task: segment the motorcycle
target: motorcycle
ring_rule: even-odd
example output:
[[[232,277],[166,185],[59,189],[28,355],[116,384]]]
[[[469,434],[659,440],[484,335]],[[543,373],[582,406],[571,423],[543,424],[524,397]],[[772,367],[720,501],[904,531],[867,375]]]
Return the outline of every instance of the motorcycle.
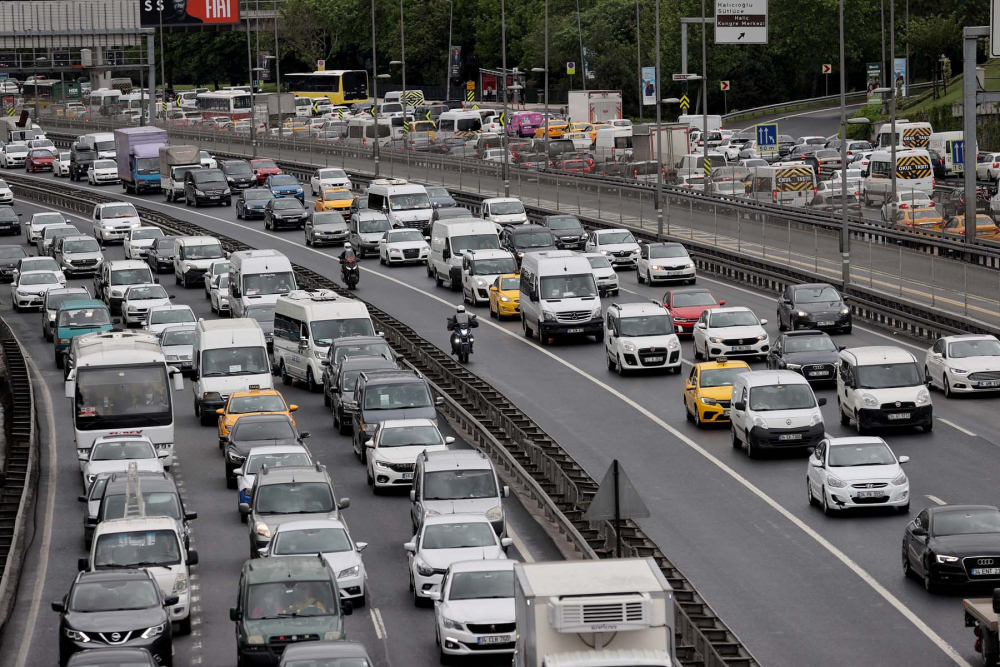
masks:
[[[467,326],[463,326],[454,330],[451,337],[452,354],[457,356],[460,363],[468,363],[469,358],[473,351],[474,336],[471,333],[471,329]]]
[[[356,260],[344,262],[342,259],[342,278],[349,289],[353,290],[357,288],[360,276],[360,270]]]

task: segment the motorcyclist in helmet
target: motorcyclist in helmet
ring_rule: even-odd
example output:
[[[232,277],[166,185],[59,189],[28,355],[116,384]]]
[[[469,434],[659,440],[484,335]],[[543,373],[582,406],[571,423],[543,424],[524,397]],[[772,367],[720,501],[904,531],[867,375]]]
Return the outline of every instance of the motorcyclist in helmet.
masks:
[[[345,242],[343,251],[339,256],[339,260],[342,270],[342,277],[346,277],[347,267],[357,262],[357,256],[350,242]]]
[[[466,312],[464,304],[457,306],[455,315],[447,317],[447,327],[450,332],[461,328],[477,328],[479,325],[477,316]]]

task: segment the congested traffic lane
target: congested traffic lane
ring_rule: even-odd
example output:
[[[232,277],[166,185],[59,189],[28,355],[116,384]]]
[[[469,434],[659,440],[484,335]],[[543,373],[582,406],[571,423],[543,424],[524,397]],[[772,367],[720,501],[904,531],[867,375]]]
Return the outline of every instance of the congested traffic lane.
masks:
[[[315,458],[327,466],[339,494],[353,500],[344,515],[355,540],[370,543],[363,556],[368,575],[369,605],[347,618],[348,638],[365,644],[377,665],[408,664],[424,666],[437,665],[432,612],[414,608],[407,588],[406,557],[401,545],[411,538],[408,495],[402,492],[374,498],[365,481],[364,469],[352,453],[350,437],[338,435],[320,394],[310,394],[301,386],[287,387],[277,384],[288,402],[300,405],[295,415],[300,430],[312,433],[307,443]],[[226,488],[215,428],[200,427],[190,406],[190,380],[186,380],[184,390],[173,393],[176,418],[175,434],[177,462],[172,470],[188,509],[198,512],[190,546],[199,552],[200,561],[192,575],[192,593],[196,597],[192,637],[175,637],[175,665],[234,665],[235,643],[228,610],[236,598],[239,569],[248,555],[247,528],[239,520],[235,492]],[[42,606],[36,618],[30,617],[30,603],[40,569],[42,539],[35,537],[21,583],[22,596],[7,628],[0,666],[54,664],[57,660],[58,615],[49,611],[48,603],[65,595],[76,572],[76,559],[84,556],[81,508],[76,496],[83,492],[72,437],[72,423],[63,393],[63,374],[53,365],[51,347],[39,334],[40,314],[32,312],[14,313],[7,303],[7,285],[2,285],[3,319],[11,326],[42,375],[55,424],[54,462],[43,448],[43,474],[55,483],[51,535],[41,596]],[[533,559],[559,559],[559,554],[549,538],[513,496],[505,504],[507,518],[518,540],[508,557],[523,558],[516,548],[522,546]],[[214,318],[202,290],[174,287],[169,274],[162,274],[160,281],[175,296],[174,304],[191,306],[198,317]],[[30,624],[34,629],[24,662],[18,663],[19,644]],[[25,222],[32,214],[46,209],[19,201],[15,206]],[[45,493],[40,494],[38,531],[45,530]],[[106,256],[111,259],[123,259],[121,246],[108,246]],[[74,215],[69,221],[88,232],[90,221]],[[458,437],[458,446],[469,446],[441,419],[443,433]],[[68,284],[92,287],[91,277],[70,280]],[[24,236],[0,238],[0,244],[20,243]]]
[[[908,664],[941,664],[942,650],[935,640],[961,647],[967,642],[952,598],[928,598],[898,575],[903,517],[882,516],[827,519],[807,508],[802,487],[805,458],[751,462],[729,446],[728,431],[696,431],[685,423],[681,409],[681,377],[665,376],[619,378],[606,372],[602,350],[592,343],[568,343],[544,349],[522,339],[518,322],[494,325],[483,310],[472,366],[552,434],[594,477],[601,478],[613,455],[619,458],[655,513],[643,526],[761,660],[776,665],[807,653],[809,664],[834,664],[847,657],[850,662],[904,656]],[[440,347],[448,343],[443,321],[458,301],[457,294],[435,288],[422,267],[384,267],[367,260],[358,295],[398,317]],[[929,450],[936,441],[969,456],[936,460],[917,453],[908,468],[915,494],[934,485],[927,493],[954,503],[974,497],[975,502],[994,502],[988,478],[977,487],[963,477],[983,461],[977,442],[963,446],[941,427],[933,435],[900,434]],[[169,205],[155,197],[129,198],[260,247],[275,247],[302,264],[336,278],[335,248],[306,249],[301,232],[263,233],[260,222],[236,222],[231,208],[193,210]],[[773,315],[774,299],[703,278],[730,305],[747,305],[769,320]],[[659,297],[665,288],[638,287],[632,274],[622,273],[623,300]],[[858,329],[853,336],[839,338],[839,345],[884,344],[885,338]],[[823,637],[803,645],[799,632],[818,623],[824,627]],[[909,621],[891,608],[878,589],[882,585],[895,594]],[[950,422],[963,423],[959,411],[973,401],[957,401],[947,406]],[[824,412],[830,434],[844,434],[829,406]],[[859,572],[838,561],[824,540],[858,564]],[[926,622],[931,638],[913,623]],[[753,486],[739,484],[740,475]]]

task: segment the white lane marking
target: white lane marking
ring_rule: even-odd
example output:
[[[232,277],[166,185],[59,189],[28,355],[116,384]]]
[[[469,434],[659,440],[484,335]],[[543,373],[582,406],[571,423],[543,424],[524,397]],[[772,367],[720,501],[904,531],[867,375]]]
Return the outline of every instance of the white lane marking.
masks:
[[[625,395],[564,359],[498,324],[485,320],[481,322],[530,347],[583,377],[628,405],[674,436],[728,475],[775,510],[829,552],[857,575],[888,603],[896,609],[959,667],[972,667],[958,652],[902,602],[856,562],[816,531],[743,476],[652,412]],[[194,211],[188,211],[201,216],[223,222],[292,244],[297,247],[329,257],[326,253],[293,242],[271,233],[246,227],[237,223]],[[363,270],[451,307],[451,302],[400,280],[362,267]],[[116,195],[132,199],[143,200],[126,195]],[[736,288],[741,291],[754,294],[748,290]],[[711,281],[726,285],[718,281]]]
[[[370,612],[370,616],[378,639],[383,640],[387,638],[387,631],[380,612],[379,608],[371,608]]]
[[[45,412],[48,431],[47,446],[49,461],[45,512],[42,539],[39,548],[39,559],[32,599],[25,630],[21,638],[21,643],[15,667],[26,667],[29,651],[34,648],[33,636],[37,623],[45,584],[47,580],[47,571],[49,563],[58,473],[56,450],[57,432],[55,426],[51,394],[39,370],[30,357],[26,356],[26,361],[33,371],[32,375],[40,380],[43,408]]]
[[[977,437],[976,434],[960,426],[949,420],[944,418],[938,417],[937,420],[971,437]]]
[[[536,562],[535,560],[518,534],[509,522],[507,525],[507,534],[512,540],[515,547],[521,555],[525,562],[530,563]]]
[[[931,495],[926,495],[925,497],[929,499],[935,503],[939,505],[946,505],[947,503],[939,498],[935,496]]]

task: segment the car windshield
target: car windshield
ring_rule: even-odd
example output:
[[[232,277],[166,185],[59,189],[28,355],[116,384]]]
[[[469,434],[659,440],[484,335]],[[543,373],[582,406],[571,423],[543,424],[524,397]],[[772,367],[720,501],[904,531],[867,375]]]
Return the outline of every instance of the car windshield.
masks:
[[[806,384],[795,384],[791,385],[780,385],[751,387],[749,406],[752,411],[767,411],[805,409],[816,407],[816,401],[811,388]]]
[[[275,308],[272,304],[267,306],[255,306],[247,309],[245,315],[263,325],[268,325],[262,328],[269,330],[273,329]]]
[[[72,288],[74,291],[62,294],[53,294],[51,290],[46,297],[46,309],[50,311],[57,311],[61,304],[68,301],[83,299],[90,299],[90,294],[76,288]]]
[[[111,326],[110,314],[107,308],[102,307],[100,308],[87,308],[68,310],[62,310],[59,314],[58,326],[70,328],[88,328],[106,326]]]
[[[722,328],[758,325],[758,321],[755,315],[750,311],[742,310],[740,311],[716,312],[711,315],[709,327],[713,328]]]
[[[276,536],[275,543],[271,551],[271,555],[296,555],[353,551],[354,547],[345,529],[338,527],[312,528],[280,531]]]
[[[100,247],[95,239],[86,239],[85,240],[67,241],[63,244],[63,254],[74,253],[85,253],[100,252]]]
[[[271,160],[261,159],[252,161],[252,167],[256,169],[277,169],[276,164]]]
[[[540,288],[541,298],[548,300],[558,300],[566,298],[584,298],[597,296],[597,287],[592,273],[588,274],[574,274],[563,276],[550,276],[542,277],[540,281]]]
[[[1000,356],[1000,341],[993,339],[980,339],[978,340],[970,340],[951,343],[948,347],[948,358],[960,358],[990,356]]]
[[[264,346],[250,347],[228,348],[205,350],[202,354],[201,365],[202,375],[207,377],[214,376],[240,375],[270,373],[270,366]]]
[[[836,345],[828,335],[824,334],[820,335],[786,336],[783,342],[784,352],[791,353],[825,351],[834,352],[838,349]]]
[[[165,347],[170,346],[176,346],[193,345],[195,337],[195,333],[194,329],[183,329],[175,331],[166,331],[162,334],[161,341],[161,345]]]
[[[317,616],[337,616],[339,612],[338,598],[330,581],[298,581],[290,580],[274,583],[256,584],[249,587],[246,610],[247,618],[251,620],[272,619]],[[310,660],[309,665],[315,664]]]
[[[311,461],[309,455],[304,450],[299,452],[273,453],[261,454],[250,456],[245,467],[244,474],[250,475],[257,474],[264,465],[269,469],[281,467],[300,466],[311,466]]]
[[[137,459],[154,459],[158,457],[149,441],[137,440],[135,441],[121,441],[99,442],[94,444],[91,454],[91,461],[115,461]]]
[[[587,258],[590,264],[593,269],[603,269],[612,268],[609,261],[606,257],[602,256],[595,256]]]
[[[298,200],[294,198],[275,199],[271,205],[274,210],[304,210],[304,208]]]
[[[158,158],[148,157],[146,158],[136,158],[136,169],[139,174],[159,174],[159,162]]]
[[[229,403],[227,410],[228,414],[241,414],[263,412],[284,412],[287,408],[284,401],[281,396],[272,394],[263,394],[261,395],[255,395],[232,397]]]
[[[896,460],[888,446],[882,442],[869,442],[856,444],[832,445],[829,449],[829,459],[828,466],[833,467],[849,467],[873,465],[889,465],[894,464]]]
[[[23,273],[35,271],[59,271],[59,266],[52,257],[33,257],[24,259],[21,263],[20,270]]]
[[[67,222],[63,215],[59,213],[40,213],[32,216],[30,224],[35,227],[57,224],[66,224]]]
[[[386,232],[390,230],[391,226],[387,218],[381,216],[377,217],[361,218],[358,222],[358,233],[373,233]]]
[[[243,192],[244,200],[269,200],[274,198],[272,193],[268,190],[262,189],[250,189]]]
[[[368,386],[365,395],[363,408],[367,410],[396,410],[413,408],[432,407],[432,400],[425,382],[421,381],[378,385],[372,384]]]
[[[447,189],[442,187],[429,187],[425,188],[428,195],[430,197],[441,199],[450,199],[451,195]]]
[[[217,243],[212,244],[186,245],[181,245],[181,259],[201,260],[222,258],[224,255],[221,244]]]
[[[452,575],[448,597],[450,601],[477,599],[505,599],[514,597],[514,572],[509,570],[499,571],[457,572]]]
[[[412,426],[392,428],[383,428],[378,441],[378,447],[427,446],[435,446],[445,444],[436,426],[427,426]]]
[[[248,163],[241,161],[236,162],[227,162],[222,164],[223,171],[228,175],[232,175],[247,176],[252,175],[252,171]]]
[[[218,289],[227,290],[229,285],[229,273],[223,273],[218,277],[217,286]]]
[[[143,503],[145,510],[146,516],[166,516],[178,520],[182,519],[177,493],[170,491],[163,491],[159,492],[142,492]],[[103,520],[123,518],[125,514],[125,494],[123,488],[121,494],[105,495],[105,508],[102,516]]]
[[[151,285],[149,286],[133,287],[128,290],[126,294],[126,299],[131,300],[164,299],[168,299],[168,295],[164,287],[160,285]]]
[[[117,166],[115,162],[110,160],[98,160],[93,163],[93,170],[104,169],[117,169]]]
[[[673,334],[673,327],[671,319],[668,315],[654,315],[630,317],[625,317],[620,320],[620,336],[625,337],[664,336]]]
[[[121,269],[112,271],[111,278],[111,286],[151,283],[154,282],[151,272],[148,268],[138,268],[134,269]]]
[[[300,185],[294,176],[286,174],[274,175],[269,178],[269,183],[274,186],[295,186]]]
[[[31,151],[30,156],[33,158],[54,158],[54,155],[51,150],[39,148]]]
[[[33,285],[58,284],[59,280],[55,274],[48,272],[32,272],[21,275],[19,285]]]
[[[514,247],[521,249],[540,248],[549,247],[553,245],[551,232],[537,232],[513,234]]]
[[[574,230],[581,229],[582,226],[578,219],[572,216],[554,216],[548,218],[546,221],[546,225],[553,230]]]
[[[1000,533],[1000,512],[992,508],[988,508],[959,511],[947,511],[934,514],[933,522],[933,534],[938,537],[952,535],[985,534],[995,534]]]
[[[458,523],[430,525],[425,528],[420,547],[424,549],[448,549],[486,547],[496,547],[496,538],[492,528],[488,523],[482,522],[475,523]]]
[[[390,209],[394,211],[417,210],[430,209],[431,205],[429,198],[425,193],[412,193],[408,194],[390,195],[389,202]]]
[[[700,387],[704,388],[732,386],[737,376],[742,373],[746,373],[751,370],[744,366],[730,367],[704,370],[700,372]]]
[[[518,201],[512,202],[495,202],[490,205],[490,215],[513,215],[526,213],[522,203]]]
[[[494,275],[499,274],[512,273],[517,270],[517,266],[513,257],[500,257],[502,258],[480,259],[475,259],[472,263],[472,275]]]
[[[153,239],[164,236],[163,231],[158,228],[140,228],[132,231],[130,237],[131,240],[146,240]]]
[[[841,298],[836,289],[831,286],[811,288],[798,288],[794,290],[794,300],[796,304],[809,303],[834,302],[840,302]]]
[[[451,238],[452,251],[456,256],[463,253],[467,250],[499,249],[499,241],[496,234],[475,234],[471,235],[455,236]]]
[[[295,287],[294,275],[290,272],[282,272],[280,273],[270,273],[248,274],[243,276],[244,291],[247,296],[281,294],[286,294]],[[273,305],[271,311],[271,319],[273,319]]]
[[[459,470],[446,470],[426,473],[423,482],[423,492],[424,500],[453,500],[483,498],[493,498],[497,496],[496,482],[492,470],[487,469]]]
[[[907,363],[868,365],[860,365],[855,368],[855,372],[859,388],[872,389],[899,387],[910,387],[923,384],[923,380],[916,364],[911,362]]]
[[[101,219],[112,219],[132,217],[139,217],[136,209],[130,204],[111,204],[103,207],[101,211]],[[157,236],[162,236],[162,232]]]
[[[649,247],[649,257],[652,259],[662,258],[685,257],[689,256],[686,249],[681,246],[662,246],[654,245]]]
[[[243,442],[280,439],[289,440],[296,438],[296,433],[290,422],[284,418],[255,421],[237,420],[231,435],[231,440],[235,442]],[[283,405],[280,410],[285,410]]]
[[[131,580],[129,581],[107,581],[80,583],[73,588],[73,593],[69,603],[69,608],[74,611],[92,613],[115,611],[140,610],[160,606],[160,598],[155,585],[151,580]]]
[[[72,227],[53,226],[51,225],[45,227],[42,237],[48,242],[59,236],[79,234],[79,230]],[[46,244],[47,247],[50,244]]]
[[[333,360],[333,365],[337,366],[342,359],[346,357],[359,356],[365,356],[382,357],[386,359],[392,359],[393,357],[390,346],[383,341],[354,344],[343,344],[336,347]]]
[[[311,323],[310,328],[315,344],[319,346],[329,346],[334,339],[352,336],[371,336],[376,335],[369,317],[316,321]]]
[[[346,179],[347,177],[346,172],[341,169],[323,169],[318,171],[318,177],[321,179]]]
[[[349,190],[328,190],[323,192],[322,200],[327,201],[353,201],[354,196]]]
[[[287,660],[284,667],[372,667],[372,664],[364,657],[309,657],[302,660],[292,658]]]
[[[386,239],[387,243],[406,242],[420,242],[424,241],[422,233],[418,230],[401,230],[388,233]]]
[[[181,323],[196,322],[195,317],[191,309],[187,307],[165,310],[154,310],[150,315],[150,324]]]
[[[718,302],[712,294],[708,292],[676,292],[671,295],[670,303],[671,307],[684,307],[707,306],[718,305]]]
[[[500,290],[505,291],[518,291],[520,288],[520,277],[511,277],[509,278],[502,278],[500,286]]]
[[[287,483],[269,484],[259,487],[256,498],[256,511],[261,514],[295,514],[322,513],[331,512],[336,509],[331,486],[324,482]]]
[[[603,233],[598,236],[598,245],[621,244],[634,244],[635,240],[632,234],[626,231],[620,232],[611,232]]]

